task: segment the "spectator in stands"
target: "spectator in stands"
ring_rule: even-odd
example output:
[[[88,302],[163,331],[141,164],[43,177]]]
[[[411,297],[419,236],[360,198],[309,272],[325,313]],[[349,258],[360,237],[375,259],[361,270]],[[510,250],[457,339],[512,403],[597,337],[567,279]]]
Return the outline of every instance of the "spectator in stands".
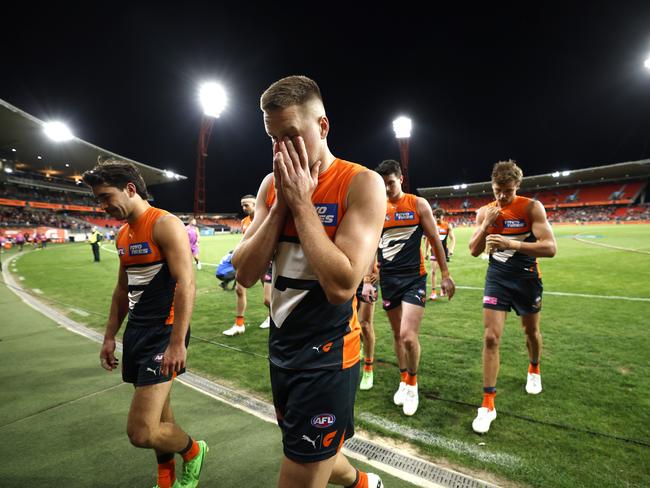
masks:
[[[91,245],[94,258],[94,262],[100,262],[100,258],[99,243],[101,241],[102,237],[101,233],[98,231],[96,226],[92,226],[92,231],[88,239],[89,244]]]

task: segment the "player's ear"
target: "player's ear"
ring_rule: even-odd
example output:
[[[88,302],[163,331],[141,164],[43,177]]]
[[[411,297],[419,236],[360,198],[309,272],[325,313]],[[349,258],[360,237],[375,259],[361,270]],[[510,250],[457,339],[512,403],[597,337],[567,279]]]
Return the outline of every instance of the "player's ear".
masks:
[[[326,115],[324,115],[319,118],[320,138],[322,139],[326,139],[327,135],[328,135],[330,126],[329,121]]]

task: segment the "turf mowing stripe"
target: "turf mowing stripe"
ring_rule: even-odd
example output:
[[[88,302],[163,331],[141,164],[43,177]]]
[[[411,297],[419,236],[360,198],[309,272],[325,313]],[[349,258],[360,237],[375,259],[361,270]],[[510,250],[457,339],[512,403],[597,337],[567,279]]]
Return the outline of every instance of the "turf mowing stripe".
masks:
[[[544,291],[544,295],[560,296],[603,299],[614,300],[635,301],[650,302],[650,298],[640,297],[612,296],[590,294],[586,294],[563,292],[556,292]],[[484,291],[484,287],[462,286],[457,285],[455,289],[478,290]]]
[[[6,424],[0,425],[0,431],[4,428],[12,425],[22,421],[29,420],[40,415],[60,408],[66,406],[73,404],[77,402],[114,389],[127,384],[125,383],[121,383],[93,392],[71,400],[55,405],[49,407],[29,415],[28,416],[13,420],[13,421]]]

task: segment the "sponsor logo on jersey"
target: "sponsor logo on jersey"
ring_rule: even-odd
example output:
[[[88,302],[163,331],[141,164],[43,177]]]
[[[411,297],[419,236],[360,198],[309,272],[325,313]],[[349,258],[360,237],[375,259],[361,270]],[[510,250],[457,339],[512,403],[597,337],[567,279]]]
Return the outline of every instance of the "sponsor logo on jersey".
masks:
[[[151,249],[148,242],[143,242],[139,243],[133,243],[129,245],[129,255],[132,256],[140,255],[144,255],[152,253]]]
[[[328,413],[323,413],[312,417],[311,422],[311,426],[318,428],[328,428],[334,425],[336,420],[335,415]]]
[[[316,211],[321,221],[324,226],[336,226],[338,219],[338,204],[334,203],[330,204],[316,203],[315,206]]]
[[[519,219],[515,220],[504,220],[504,228],[522,228],[526,226],[526,224],[525,220],[522,220]]]
[[[414,218],[414,212],[410,211],[408,212],[397,212],[394,214],[395,218],[396,221],[403,220],[413,220]]]
[[[125,253],[125,249],[122,247],[118,247],[117,250],[119,256],[123,256]]]
[[[390,221],[390,215],[388,214],[386,214],[385,219],[385,221]]]

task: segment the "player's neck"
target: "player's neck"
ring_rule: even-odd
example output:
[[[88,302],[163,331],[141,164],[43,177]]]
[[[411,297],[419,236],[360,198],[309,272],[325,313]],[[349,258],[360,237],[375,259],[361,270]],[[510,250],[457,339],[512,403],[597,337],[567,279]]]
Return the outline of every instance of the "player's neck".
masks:
[[[337,158],[331,153],[327,147],[323,150],[323,154],[320,158],[321,164],[319,170],[319,174],[321,174],[327,170],[332,164],[335,160]]]
[[[400,200],[405,194],[403,191],[400,191],[400,192],[397,196],[393,198],[389,198],[389,201],[392,202],[396,202]]]
[[[127,222],[132,225],[137,219],[151,207],[149,203],[145,200],[141,200],[135,204],[134,209],[128,217]]]

